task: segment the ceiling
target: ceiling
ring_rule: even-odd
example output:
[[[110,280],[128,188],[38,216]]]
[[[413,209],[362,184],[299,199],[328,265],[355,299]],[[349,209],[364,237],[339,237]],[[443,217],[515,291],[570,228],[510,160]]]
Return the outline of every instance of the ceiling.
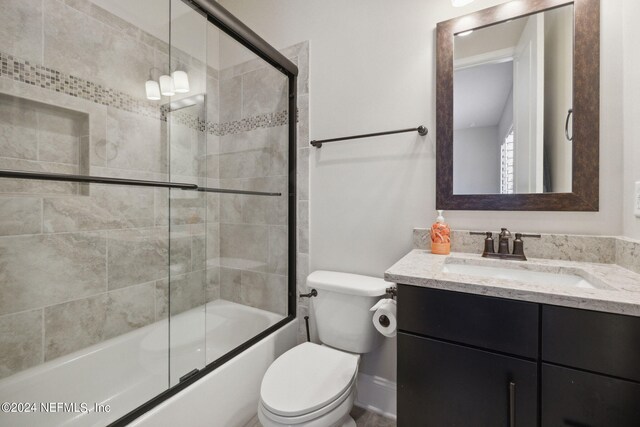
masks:
[[[502,117],[506,105],[511,96],[513,81],[513,61],[485,64],[454,71],[454,129],[458,130],[476,127],[490,127],[498,125]]]
[[[518,43],[529,18],[525,17],[494,25],[477,30],[466,36],[455,36],[455,42],[454,55],[456,60],[461,59],[510,48],[513,49]]]

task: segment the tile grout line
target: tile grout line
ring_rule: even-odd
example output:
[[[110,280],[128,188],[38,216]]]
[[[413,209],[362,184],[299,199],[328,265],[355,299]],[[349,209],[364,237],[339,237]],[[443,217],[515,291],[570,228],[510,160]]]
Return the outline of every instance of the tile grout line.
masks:
[[[41,52],[40,58],[42,63],[44,64],[45,46],[45,3],[44,5],[45,0],[41,0],[40,4],[41,8]]]
[[[46,340],[46,333],[45,324],[46,326],[45,317],[45,307],[41,307],[41,353],[42,351],[41,358],[41,364],[42,362],[43,364],[46,359],[45,350],[46,352],[46,344],[45,346]]]
[[[40,233],[36,234],[37,235],[43,235],[45,234],[44,217],[44,197],[40,197],[40,220],[41,218],[40,225]],[[4,237],[6,236],[1,236]]]
[[[106,290],[109,291],[109,252],[110,233],[109,231],[105,231],[105,282]]]
[[[102,291],[100,292],[82,297],[69,299],[53,304],[37,307],[27,309],[11,313],[7,313],[0,315],[0,318],[7,316],[12,316],[26,313],[34,311],[44,310],[48,308],[54,307],[70,303],[100,296],[115,292],[123,291],[151,284],[157,281],[149,281],[114,289]]]

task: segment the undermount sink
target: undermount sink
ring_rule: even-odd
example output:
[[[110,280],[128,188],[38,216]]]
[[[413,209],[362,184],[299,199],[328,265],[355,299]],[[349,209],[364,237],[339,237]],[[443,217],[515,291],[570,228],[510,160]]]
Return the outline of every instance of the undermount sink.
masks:
[[[465,275],[507,280],[512,280],[532,284],[565,286],[570,287],[596,289],[600,288],[584,278],[574,274],[541,272],[521,269],[497,267],[467,264],[445,263],[442,272],[447,273],[460,274]]]

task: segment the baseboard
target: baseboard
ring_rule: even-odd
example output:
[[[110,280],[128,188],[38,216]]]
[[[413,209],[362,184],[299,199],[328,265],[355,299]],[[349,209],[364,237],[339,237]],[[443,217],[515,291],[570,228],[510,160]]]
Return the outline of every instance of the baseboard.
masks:
[[[396,401],[396,394],[397,388],[396,383],[380,377],[359,373],[357,381],[357,395],[355,405],[362,408],[394,420],[397,418]]]

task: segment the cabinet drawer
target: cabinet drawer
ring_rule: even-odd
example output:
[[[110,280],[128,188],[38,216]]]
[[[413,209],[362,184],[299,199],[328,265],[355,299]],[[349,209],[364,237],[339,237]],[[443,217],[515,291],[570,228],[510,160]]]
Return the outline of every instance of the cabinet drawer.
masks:
[[[539,305],[531,303],[494,298],[477,295],[423,288],[405,285],[398,285],[398,326],[400,330],[515,355],[531,358],[538,358],[538,333]]]
[[[637,427],[640,423],[640,384],[596,374],[544,364],[542,370],[542,426],[597,427]]]
[[[426,338],[398,333],[398,427],[444,427],[448,426],[469,427],[505,427],[513,425],[520,427],[537,427],[537,363]],[[511,424],[510,417],[513,412],[515,419]]]
[[[542,360],[559,364],[632,380],[640,382],[640,318],[635,317],[545,305],[542,314]]]

